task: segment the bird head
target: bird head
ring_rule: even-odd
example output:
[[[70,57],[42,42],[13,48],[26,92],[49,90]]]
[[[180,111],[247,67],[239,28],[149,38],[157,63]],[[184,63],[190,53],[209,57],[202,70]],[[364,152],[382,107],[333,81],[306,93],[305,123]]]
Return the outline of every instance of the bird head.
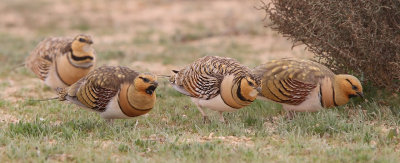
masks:
[[[145,74],[140,74],[136,79],[135,77],[134,84],[137,91],[142,92],[148,95],[153,96],[156,88],[158,87],[157,77],[155,75],[147,73],[143,73]]]
[[[364,98],[362,85],[360,81],[355,77],[351,75],[343,74],[339,74],[341,75],[336,75],[335,80],[335,85],[336,83],[335,89],[335,93],[337,93],[336,97],[338,105],[342,105],[348,102],[349,99],[358,96]]]
[[[254,101],[256,98],[258,93],[256,89],[257,89],[258,85],[254,79],[250,76],[246,76],[240,80],[240,94],[246,99],[250,101]]]
[[[86,47],[84,46],[89,46],[93,44],[93,41],[90,35],[82,34],[80,34],[76,36],[75,37],[72,43],[72,48],[75,49],[80,49]]]
[[[76,59],[81,60],[88,60],[90,61],[94,59],[94,55],[92,46],[91,46],[93,43],[92,39],[90,35],[80,34],[74,38],[74,39],[71,44],[71,48],[73,52]]]

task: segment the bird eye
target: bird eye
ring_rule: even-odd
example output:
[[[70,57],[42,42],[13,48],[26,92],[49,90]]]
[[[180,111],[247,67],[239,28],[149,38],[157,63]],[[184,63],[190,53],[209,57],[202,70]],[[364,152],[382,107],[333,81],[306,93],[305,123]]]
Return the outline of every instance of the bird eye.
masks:
[[[143,81],[147,83],[151,81],[150,80],[146,78],[142,78]]]
[[[358,87],[353,85],[352,88],[353,90],[357,90],[358,88]]]
[[[79,38],[79,41],[82,42],[86,42],[86,40],[82,38]]]
[[[252,82],[248,81],[249,86],[254,86],[254,84]]]

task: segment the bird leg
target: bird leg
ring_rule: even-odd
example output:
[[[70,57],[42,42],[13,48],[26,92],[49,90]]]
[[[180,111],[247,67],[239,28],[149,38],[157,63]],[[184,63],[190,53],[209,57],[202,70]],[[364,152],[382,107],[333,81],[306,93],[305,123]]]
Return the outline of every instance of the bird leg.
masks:
[[[295,111],[291,110],[286,112],[287,113],[287,117],[285,117],[289,120],[291,120],[295,117],[296,113]]]
[[[111,127],[114,123],[114,119],[105,119],[108,125],[109,124]]]
[[[208,117],[203,110],[198,104],[196,104],[197,106],[198,111],[199,110],[203,117],[203,123],[207,123],[210,122],[209,118]]]
[[[227,123],[226,122],[223,116],[223,112],[221,111],[219,111],[219,121],[223,123]]]

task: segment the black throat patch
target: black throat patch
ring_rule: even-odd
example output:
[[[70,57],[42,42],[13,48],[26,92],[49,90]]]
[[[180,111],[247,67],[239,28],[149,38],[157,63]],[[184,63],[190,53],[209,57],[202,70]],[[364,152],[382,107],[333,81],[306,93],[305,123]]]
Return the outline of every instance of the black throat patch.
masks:
[[[338,106],[335,100],[335,91],[332,85],[333,97],[333,102],[335,106]]]
[[[320,103],[322,107],[325,107],[323,100],[322,86],[323,85],[320,85],[319,92]]]
[[[73,60],[78,61],[87,60],[85,59],[93,60],[94,58],[90,56],[85,56],[81,57],[75,56],[73,52],[71,50],[71,56]]]
[[[85,58],[83,57],[78,57],[73,54],[71,50],[70,52],[71,54],[71,58],[69,54],[66,55],[68,62],[73,66],[77,68],[84,69],[91,68],[93,65],[93,63],[85,63],[84,65],[78,64],[73,63],[72,60],[75,61],[80,61],[75,59],[74,60],[74,56],[78,58]],[[92,59],[93,61],[93,57],[87,56],[84,57],[88,57],[92,58],[91,61]],[[84,60],[86,59],[82,59],[80,60]]]
[[[241,93],[241,79],[240,82],[238,86],[237,95],[240,100],[244,101],[253,102],[253,101],[246,99]]]
[[[351,98],[356,97],[358,96],[354,94],[350,94],[348,97]]]

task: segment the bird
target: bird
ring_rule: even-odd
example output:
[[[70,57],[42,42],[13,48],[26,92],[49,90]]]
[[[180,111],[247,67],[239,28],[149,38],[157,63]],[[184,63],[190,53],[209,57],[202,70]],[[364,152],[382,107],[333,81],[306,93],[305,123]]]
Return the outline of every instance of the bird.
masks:
[[[356,97],[358,96],[363,98],[363,88],[361,82],[354,76],[347,74],[334,74],[330,69],[323,65],[313,61],[304,59],[288,58],[282,58],[284,59],[272,60],[267,62],[254,68],[253,73],[256,79],[260,84],[257,90],[259,93],[257,99],[270,100],[274,101],[283,105],[283,109],[287,111],[288,118],[292,118],[295,112],[315,112],[325,108],[344,105],[349,102],[350,98]]]
[[[156,100],[156,93],[155,91],[158,85],[157,76],[150,73],[139,73],[127,67],[117,66],[103,66],[95,69],[69,87],[57,89],[58,97],[59,101],[68,101],[72,103],[95,112],[99,113],[102,118],[112,121],[114,119],[124,119],[139,116],[147,113],[154,107]]]
[[[256,98],[258,93],[256,89],[257,88],[257,84],[251,73],[251,69],[242,65],[236,60],[231,58],[215,56],[206,56],[196,60],[196,61],[180,70],[172,70],[173,74],[170,76],[169,81],[173,88],[179,92],[190,97],[202,115],[204,122],[209,121],[207,115],[203,110],[205,107],[219,112],[219,121],[225,122],[225,120],[222,113],[226,111],[235,111],[246,106],[251,104]]]
[[[38,44],[25,60],[25,66],[29,69],[48,86],[55,90],[57,88],[64,88],[73,84],[89,72],[94,69],[96,60],[96,53],[92,46],[93,42],[90,35],[83,34],[79,34],[72,39],[64,37],[52,37],[46,38]]]

